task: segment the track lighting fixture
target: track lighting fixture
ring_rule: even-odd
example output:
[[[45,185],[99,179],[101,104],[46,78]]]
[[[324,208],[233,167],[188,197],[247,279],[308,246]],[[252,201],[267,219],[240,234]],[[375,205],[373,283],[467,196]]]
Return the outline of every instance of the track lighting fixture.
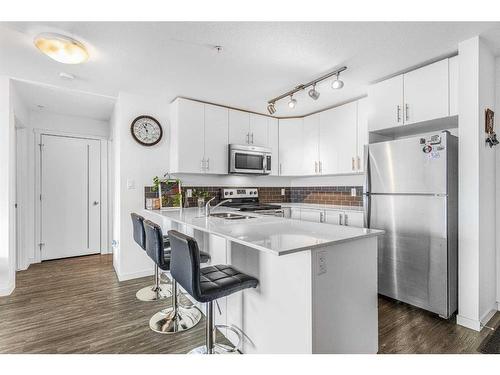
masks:
[[[313,89],[310,89],[308,93],[309,97],[310,97],[314,100],[316,100],[320,97],[320,93],[316,90],[316,84],[314,84],[312,88]]]
[[[276,112],[275,104],[273,103],[269,103],[267,107],[268,112],[272,115]]]
[[[343,81],[339,79],[339,73],[336,74],[336,79],[333,81],[332,82],[331,87],[334,89],[339,89],[343,88],[344,84],[344,82]]]
[[[309,97],[314,100],[318,100],[320,96],[320,92],[316,91],[316,84],[329,78],[333,76],[337,76],[334,81],[333,80],[331,85],[333,89],[340,89],[344,86],[344,82],[339,78],[340,73],[346,70],[348,68],[344,66],[305,84],[301,84],[297,86],[293,89],[287,92],[268,101],[267,111],[272,115],[276,112],[275,103],[280,100],[290,96],[288,107],[292,109],[296,108],[297,100],[293,98],[294,94],[307,88],[313,86],[308,92]]]

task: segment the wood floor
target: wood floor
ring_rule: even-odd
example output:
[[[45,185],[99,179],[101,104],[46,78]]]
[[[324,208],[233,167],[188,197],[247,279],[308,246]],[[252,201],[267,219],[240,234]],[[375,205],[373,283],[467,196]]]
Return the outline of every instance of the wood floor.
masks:
[[[47,262],[33,265],[26,271],[17,272],[16,291],[9,297],[0,297],[0,353],[185,353],[204,342],[204,321],[191,330],[177,335],[163,335],[152,332],[148,327],[149,317],[169,304],[166,300],[149,303],[136,300],[135,291],[151,283],[152,277],[137,279],[119,283],[114,273],[111,255],[96,255]],[[418,309],[380,297],[379,304],[379,329],[380,353],[475,353],[480,343],[491,331],[485,329],[480,333],[461,327]],[[500,312],[488,324],[492,326],[500,325]]]

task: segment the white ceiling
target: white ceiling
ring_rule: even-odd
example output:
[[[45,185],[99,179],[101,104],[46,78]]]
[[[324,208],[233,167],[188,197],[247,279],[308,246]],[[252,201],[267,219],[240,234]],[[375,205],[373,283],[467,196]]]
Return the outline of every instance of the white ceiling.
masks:
[[[178,95],[266,113],[266,100],[345,64],[349,68],[341,77],[345,82],[345,89],[334,91],[326,84],[319,87],[322,96],[315,103],[303,93],[297,96],[298,104],[295,110],[287,109],[285,101],[278,108],[277,116],[301,115],[364,95],[369,83],[431,60],[456,52],[460,41],[492,29],[500,29],[500,23],[472,22],[299,22],[148,22],[75,22],[42,23],[36,22],[0,23],[0,74],[116,97],[119,91],[142,93],[164,92],[172,99]],[[55,31],[71,35],[85,43],[90,48],[91,58],[87,63],[75,66],[60,64],[39,53],[32,45],[33,36],[42,31]],[[61,71],[70,73],[78,77],[73,81],[63,81],[58,77]],[[490,42],[495,44],[500,34],[489,31]],[[215,52],[213,45],[222,45],[225,49],[220,55]]]
[[[29,110],[42,111],[46,111],[60,114],[90,118],[98,120],[109,120],[113,111],[115,100],[116,99],[112,97],[92,94],[55,86],[30,83],[32,82],[15,81],[14,84],[19,97]]]

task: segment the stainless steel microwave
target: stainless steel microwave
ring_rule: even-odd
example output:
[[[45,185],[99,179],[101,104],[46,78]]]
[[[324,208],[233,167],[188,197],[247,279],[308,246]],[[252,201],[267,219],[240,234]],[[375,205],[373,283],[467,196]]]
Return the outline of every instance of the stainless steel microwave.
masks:
[[[236,174],[251,174],[266,175],[271,173],[272,160],[270,148],[246,145],[241,145],[229,144],[229,173]]]

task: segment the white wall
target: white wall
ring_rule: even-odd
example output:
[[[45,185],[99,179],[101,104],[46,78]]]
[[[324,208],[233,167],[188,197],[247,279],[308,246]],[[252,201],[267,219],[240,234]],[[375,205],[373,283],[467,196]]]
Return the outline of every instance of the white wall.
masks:
[[[80,135],[90,135],[108,138],[110,133],[109,121],[98,120],[89,118],[74,116],[63,115],[41,110],[43,111],[30,111],[29,124],[24,124],[31,129],[38,129],[58,131]]]
[[[497,258],[497,288],[496,293],[497,309],[500,310],[500,218],[497,216],[496,225],[496,230],[497,236],[496,240]],[[500,57],[497,57],[495,62],[496,64],[496,89],[495,93],[496,99],[495,108],[500,109]],[[500,212],[500,173],[496,173],[496,211],[498,216]],[[497,112],[495,115],[495,130],[500,138],[500,124],[499,115]],[[500,147],[496,146],[496,169],[500,168]]]
[[[457,319],[458,324],[477,330],[481,330],[481,325],[492,313],[495,303],[496,268],[495,249],[495,151],[485,146],[484,120],[484,111],[487,106],[494,110],[494,57],[478,36],[459,44],[459,309]]]
[[[11,83],[9,78],[0,76],[0,295],[7,295],[11,293],[15,286],[15,207],[15,127],[15,120],[13,102],[11,99]]]
[[[113,225],[114,241],[118,241],[114,249],[114,264],[119,280],[123,280],[153,274],[153,263],[135,243],[132,236],[131,212],[140,212],[144,206],[144,186],[151,184],[153,176],[160,176],[168,171],[169,161],[169,149],[168,145],[169,123],[168,119],[169,107],[166,95],[139,96],[123,92],[119,94],[111,124],[112,128],[114,177],[114,221]],[[130,133],[130,125],[134,118],[140,115],[150,115],[156,118],[162,125],[165,136],[157,145],[150,147],[144,147],[135,142]],[[127,180],[136,186],[131,189],[127,189]]]

